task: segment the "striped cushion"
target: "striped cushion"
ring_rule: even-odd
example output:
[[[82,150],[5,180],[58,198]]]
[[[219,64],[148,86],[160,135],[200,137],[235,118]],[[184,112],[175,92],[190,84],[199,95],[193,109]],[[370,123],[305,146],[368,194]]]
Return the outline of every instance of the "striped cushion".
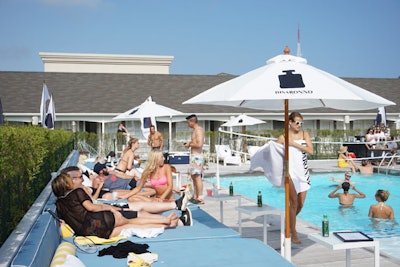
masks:
[[[54,267],[57,265],[62,265],[65,261],[67,257],[67,255],[75,255],[76,251],[76,249],[74,245],[70,243],[66,242],[62,242],[58,247],[56,250],[51,263],[50,266],[50,267]]]

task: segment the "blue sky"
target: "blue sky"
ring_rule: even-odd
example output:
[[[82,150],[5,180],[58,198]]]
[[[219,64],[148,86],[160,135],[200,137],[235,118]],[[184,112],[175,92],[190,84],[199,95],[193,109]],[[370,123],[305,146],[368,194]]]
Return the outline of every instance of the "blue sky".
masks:
[[[302,54],[310,64],[340,77],[357,77],[398,78],[400,74],[400,0],[283,0],[249,0],[245,1],[223,0],[141,0],[0,0],[0,71],[43,71],[43,65],[38,52],[87,53],[154,55],[175,56],[170,69],[171,74],[217,74],[222,72],[239,75],[264,65],[267,59],[282,53],[284,46],[288,45],[296,55],[298,23],[301,28],[301,42]]]

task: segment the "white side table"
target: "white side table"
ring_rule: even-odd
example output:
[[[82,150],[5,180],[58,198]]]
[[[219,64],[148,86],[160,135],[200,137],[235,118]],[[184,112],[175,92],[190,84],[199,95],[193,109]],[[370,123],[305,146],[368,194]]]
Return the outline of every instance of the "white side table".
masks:
[[[321,233],[317,233],[309,234],[308,238],[315,242],[333,250],[337,250],[346,249],[346,266],[349,267],[351,266],[351,249],[353,248],[374,247],[374,257],[375,261],[374,266],[379,267],[380,265],[380,248],[379,241],[374,240],[374,241],[350,242],[344,242],[334,235],[333,232],[330,232],[329,237],[323,237]]]
[[[223,203],[224,201],[237,200],[239,207],[241,204],[241,195],[235,195],[231,196],[228,194],[219,194],[216,196],[205,196],[205,201],[219,201],[220,205],[220,222],[223,223]]]
[[[241,213],[248,214],[249,216],[253,216],[257,217],[260,216],[264,216],[263,227],[263,240],[266,245],[267,243],[267,215],[279,215],[281,220],[280,230],[281,242],[280,240],[281,248],[281,255],[284,255],[284,247],[283,249],[284,241],[284,216],[285,218],[284,213],[283,211],[270,206],[264,205],[262,207],[258,207],[256,204],[253,206],[241,206],[237,207],[239,220],[239,232],[241,236],[242,234],[242,224]]]

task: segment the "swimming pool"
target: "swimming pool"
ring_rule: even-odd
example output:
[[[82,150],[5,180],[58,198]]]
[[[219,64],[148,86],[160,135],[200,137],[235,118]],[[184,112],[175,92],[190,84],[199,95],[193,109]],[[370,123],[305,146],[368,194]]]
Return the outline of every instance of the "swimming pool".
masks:
[[[377,203],[374,196],[377,189],[389,190],[391,194],[386,204],[393,206],[395,217],[400,215],[400,176],[377,174],[370,176],[364,176],[357,174],[352,175],[351,182],[354,182],[355,187],[367,196],[363,199],[355,199],[353,206],[345,208],[340,206],[337,198],[328,198],[328,194],[337,187],[337,183],[330,181],[329,178],[333,176],[337,179],[344,179],[344,173],[311,173],[311,187],[307,193],[306,202],[301,212],[297,217],[320,227],[323,214],[328,214],[330,227],[330,231],[338,231],[347,230],[362,231],[372,237],[382,239],[381,246],[381,250],[398,258],[400,250],[398,246],[393,246],[393,241],[400,243],[400,226],[396,221],[380,220],[372,220],[368,217],[369,205]],[[235,192],[252,199],[256,201],[258,191],[261,191],[263,196],[263,203],[285,210],[284,192],[284,188],[273,187],[264,176],[234,176],[230,177],[220,177],[221,187],[228,188],[231,181],[233,183]],[[384,245],[389,237],[392,244],[388,243],[389,247]],[[207,178],[208,181],[215,183],[215,178]],[[352,189],[349,193],[355,193]],[[396,251],[391,251],[396,247]],[[344,192],[341,190],[337,192]]]

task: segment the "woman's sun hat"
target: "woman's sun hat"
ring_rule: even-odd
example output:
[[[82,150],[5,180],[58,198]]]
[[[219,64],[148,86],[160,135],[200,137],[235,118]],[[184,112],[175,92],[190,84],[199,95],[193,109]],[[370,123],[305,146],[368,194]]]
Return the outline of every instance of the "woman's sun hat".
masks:
[[[339,153],[343,153],[347,152],[348,148],[347,146],[341,146],[338,152]]]

